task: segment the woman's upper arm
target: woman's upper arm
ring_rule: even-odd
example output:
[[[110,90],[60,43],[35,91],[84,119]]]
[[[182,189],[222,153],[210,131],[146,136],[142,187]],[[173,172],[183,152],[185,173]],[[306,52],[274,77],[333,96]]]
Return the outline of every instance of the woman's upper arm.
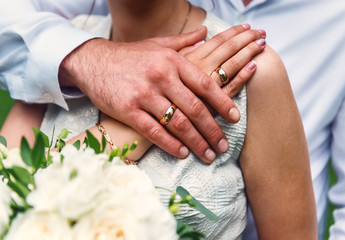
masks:
[[[248,115],[247,132],[243,149],[240,160],[246,184],[246,189],[260,238],[265,239],[316,239],[316,216],[309,162],[308,151],[302,123],[285,68],[279,57],[268,46],[262,55],[257,56],[257,71],[247,85],[248,107]]]
[[[21,139],[24,135],[28,141],[30,145],[34,145],[33,144],[35,140],[34,134],[32,128],[33,127],[39,128],[41,124],[46,107],[46,104],[26,104],[20,101],[16,101],[6,119],[1,129],[1,134],[5,137],[7,141],[7,145],[9,148],[16,147],[20,146]]]

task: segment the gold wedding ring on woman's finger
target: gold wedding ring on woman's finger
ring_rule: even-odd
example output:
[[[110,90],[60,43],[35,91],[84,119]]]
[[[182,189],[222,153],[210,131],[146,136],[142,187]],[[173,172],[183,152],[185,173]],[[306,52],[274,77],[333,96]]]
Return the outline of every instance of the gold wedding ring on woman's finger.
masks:
[[[224,85],[229,82],[229,78],[224,70],[220,67],[219,67],[215,69],[215,72],[218,74],[220,81],[221,79],[222,85]]]
[[[169,124],[167,123],[170,121],[176,110],[176,106],[175,104],[171,104],[170,106],[164,115],[160,120],[160,123],[163,125]]]

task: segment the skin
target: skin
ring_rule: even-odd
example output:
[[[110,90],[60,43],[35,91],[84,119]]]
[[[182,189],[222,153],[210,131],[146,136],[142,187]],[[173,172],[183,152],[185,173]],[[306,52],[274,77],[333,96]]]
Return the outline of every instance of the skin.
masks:
[[[247,86],[248,106],[248,126],[244,145],[241,153],[240,162],[246,186],[247,195],[252,208],[260,239],[317,239],[317,230],[316,211],[311,179],[307,147],[302,124],[285,69],[280,59],[270,48],[266,47],[264,51],[254,59],[257,63],[258,68]],[[208,64],[212,64],[210,55],[204,54],[205,47],[213,54],[217,53],[217,49],[223,47],[221,43],[212,49],[213,41],[209,41],[192,51],[185,52],[185,58],[195,61],[199,68],[212,77],[213,66],[208,68]],[[113,120],[107,118],[102,123],[110,134],[116,132],[112,127]],[[176,112],[168,125],[173,128],[181,115]],[[243,35],[237,34],[238,38],[243,40]],[[211,62],[203,65],[207,58]],[[161,111],[160,115],[165,112],[167,106]],[[244,75],[251,73],[243,71]],[[251,43],[252,47],[258,47]],[[98,130],[94,128],[96,135]],[[113,5],[109,5],[111,10]],[[225,87],[224,91],[229,88]],[[217,64],[216,66],[225,64]]]
[[[202,98],[220,114],[223,118],[232,123],[237,122],[240,116],[234,104],[225,92],[221,91],[215,83],[211,81],[210,77],[188,61],[176,52],[184,47],[192,45],[205,37],[206,29],[202,28],[190,34],[179,37],[162,37],[178,33],[176,26],[173,31],[163,32],[155,32],[150,35],[145,35],[139,39],[130,36],[126,39],[118,39],[128,43],[116,43],[101,39],[94,39],[85,43],[68,55],[61,64],[59,74],[60,84],[76,86],[82,90],[98,108],[111,117],[127,124],[155,144],[176,157],[183,158],[187,156],[189,152],[188,148],[203,160],[209,162],[214,160],[216,151],[222,153],[226,151],[228,147],[224,134],[211,115],[204,104],[198,97]],[[182,112],[178,115],[191,128],[188,133],[181,131],[175,126],[173,130],[166,131],[151,114],[159,119],[173,101]],[[136,3],[137,7],[129,11],[125,11],[126,4],[118,5],[120,20],[125,18],[124,14],[134,13],[137,18],[126,24],[134,24],[139,23],[149,25],[153,23],[145,21],[146,16],[152,16],[150,5],[156,7],[160,4],[157,0],[139,10],[143,3]],[[158,23],[168,21],[170,25],[175,23],[169,20],[175,13],[182,14],[184,20],[186,12],[168,11],[172,14],[159,15]],[[199,28],[200,22],[196,26],[191,19],[185,27],[185,33]],[[148,103],[147,96],[151,91],[157,96],[156,101]],[[199,145],[190,145],[190,138],[198,139]],[[237,65],[231,75],[241,70],[243,66]],[[155,37],[158,33],[161,38],[145,39],[149,37]],[[130,30],[129,25],[124,25],[124,29]],[[160,104],[162,99],[166,100],[164,104]],[[187,4],[178,0],[178,4]],[[172,4],[165,0],[164,4]],[[229,45],[228,51],[233,46]]]
[[[248,112],[247,133],[243,149],[241,153],[240,162],[244,177],[247,195],[250,203],[260,239],[317,239],[317,228],[316,207],[313,192],[307,145],[300,115],[292,93],[291,87],[284,66],[278,56],[267,46],[264,53],[254,58],[258,65],[258,69],[247,86],[248,104]]]

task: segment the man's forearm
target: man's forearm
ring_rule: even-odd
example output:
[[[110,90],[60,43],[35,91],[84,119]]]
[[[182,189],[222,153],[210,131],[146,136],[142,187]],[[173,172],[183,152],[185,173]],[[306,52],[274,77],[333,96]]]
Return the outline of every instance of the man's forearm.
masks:
[[[22,100],[27,102],[44,103],[55,103],[63,107],[67,108],[66,104],[59,87],[58,80],[58,69],[61,62],[71,51],[86,41],[96,36],[89,33],[76,29],[70,24],[68,20],[53,13],[43,12],[37,12],[41,10],[30,1],[16,0],[4,0],[0,2],[0,45],[3,46],[0,51],[0,86],[4,89],[9,90],[13,98]]]

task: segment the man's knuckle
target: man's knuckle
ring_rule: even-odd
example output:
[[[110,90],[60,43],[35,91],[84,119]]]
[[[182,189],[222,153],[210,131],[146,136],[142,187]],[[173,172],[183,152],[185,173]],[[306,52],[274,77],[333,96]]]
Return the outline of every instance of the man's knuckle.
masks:
[[[202,113],[205,107],[201,100],[197,99],[195,100],[191,103],[191,109],[190,113],[192,118],[198,118]]]
[[[176,119],[175,120],[174,125],[175,129],[179,132],[183,132],[187,130],[189,125],[189,121],[188,121],[187,117],[186,117],[182,114],[175,114]]]
[[[159,139],[161,138],[162,134],[161,130],[159,126],[153,126],[155,127],[150,126],[146,126],[144,129],[144,131],[148,137],[150,139],[154,142],[155,142]]]
[[[167,48],[163,48],[162,50],[161,48],[161,53],[160,53],[162,58],[166,61],[171,61],[175,59],[176,57],[177,59],[177,52],[175,50]]]
[[[203,90],[204,90],[204,91],[209,89],[209,88],[212,83],[211,84],[212,80],[211,77],[210,77],[205,74],[203,74],[200,78],[198,86]]]
[[[236,83],[235,85],[234,81],[231,82],[224,87],[227,89],[225,89],[228,94],[232,94],[232,93],[236,92]]]
[[[209,131],[209,138],[212,139],[218,139],[221,135],[222,137],[223,132],[222,131],[219,127],[211,127]]]

